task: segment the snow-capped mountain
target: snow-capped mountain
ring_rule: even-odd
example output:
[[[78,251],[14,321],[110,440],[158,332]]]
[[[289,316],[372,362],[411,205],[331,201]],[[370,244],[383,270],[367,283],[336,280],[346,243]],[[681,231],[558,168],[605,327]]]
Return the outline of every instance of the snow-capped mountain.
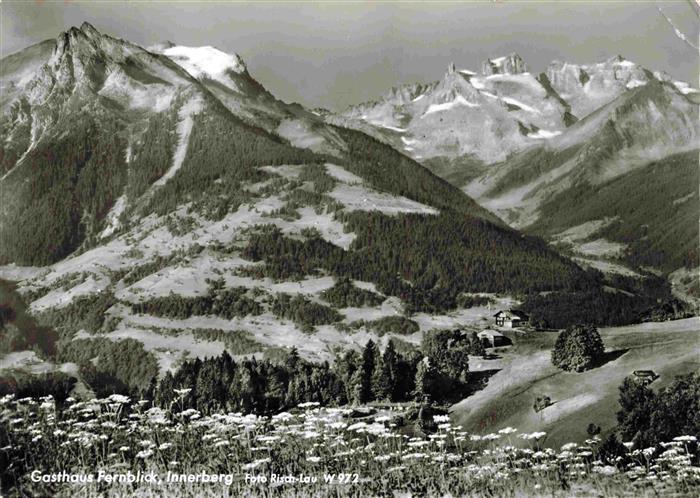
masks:
[[[697,149],[700,132],[697,110],[700,92],[664,73],[653,72],[621,56],[613,57],[601,63],[582,65],[554,61],[538,77],[530,73],[527,64],[516,54],[484,60],[480,74],[467,70],[458,70],[453,63],[440,81],[424,85],[409,85],[393,90],[378,101],[355,106],[336,116],[330,115],[325,119],[365,131],[411,156],[465,191],[513,226],[549,235],[568,230],[578,218],[575,203],[564,206],[562,199],[582,190],[584,185],[599,188],[612,182],[626,182],[652,163],[672,157]],[[634,257],[653,266],[671,268],[684,258],[669,242],[653,259]],[[684,239],[676,246],[688,248],[696,238],[697,225],[684,228]],[[657,198],[661,193],[649,192],[649,205],[666,205],[674,200]],[[610,212],[596,210],[603,218],[618,219],[620,215],[609,202]],[[644,223],[634,215],[625,222],[628,228]],[[685,167],[666,173],[673,176],[687,174]],[[683,209],[694,206],[691,200]]]
[[[103,34],[86,24],[2,60],[3,112],[1,122],[3,150],[0,186],[0,275],[16,280],[31,309],[67,339],[90,339],[102,331],[109,340],[132,339],[157,357],[163,372],[173,368],[175,359],[217,354],[245,329],[249,350],[260,352],[281,345],[298,346],[306,357],[327,358],[332,347],[413,331],[412,342],[434,322],[429,314],[421,325],[403,315],[423,311],[432,315],[470,305],[469,292],[507,293],[572,289],[597,284],[582,269],[535,237],[523,237],[459,190],[397,150],[355,130],[328,125],[316,113],[278,101],[251,77],[240,57],[210,47],[190,48],[168,43],[147,49]],[[453,70],[422,109],[427,119],[444,112],[441,106],[493,105]],[[338,292],[364,295],[370,308],[346,311],[333,296]],[[412,101],[428,89],[418,86],[401,97]],[[478,321],[491,311],[484,305],[469,318]],[[176,309],[198,302],[184,314]]]
[[[179,65],[200,82],[229,110],[250,124],[282,137],[301,147],[310,148],[320,153],[336,155],[344,150],[343,141],[315,114],[298,105],[290,105],[278,100],[250,75],[242,58],[236,54],[228,54],[212,46],[196,47],[177,46],[171,42],[164,42],[148,48],[154,52],[163,54]]]
[[[675,84],[652,78],[642,85],[635,85],[540,147],[528,149],[491,168],[465,186],[465,191],[513,225],[553,237],[587,223],[599,223],[598,228],[581,239],[582,244],[603,238],[619,246],[608,255],[635,264],[672,271],[686,265],[697,266],[698,211],[700,204],[697,197],[698,173],[697,162],[700,134],[697,106]],[[675,232],[673,237],[668,236],[672,225]]]
[[[251,76],[240,56],[209,47],[192,48],[166,43],[148,49],[101,33],[86,22],[79,28],[74,27],[55,38],[4,58],[0,80],[3,90],[3,113],[0,119],[3,145],[0,159],[2,207],[0,225],[0,254],[3,260],[52,262],[81,247],[88,247],[111,235],[135,213],[153,209],[154,198],[178,181],[181,171],[198,160],[192,142],[218,153],[217,147],[228,147],[225,135],[238,130],[237,140],[250,133],[257,139],[248,140],[247,153],[254,154],[253,141],[269,141],[268,154],[280,147],[290,147],[290,158],[301,151],[329,155],[340,159],[347,156],[349,145],[339,131],[299,105],[280,102]],[[476,214],[495,221],[494,217],[455,190],[459,203],[468,203]],[[209,130],[212,121],[220,122],[222,129]],[[183,201],[194,194],[182,191]],[[435,177],[428,182],[442,182]]]
[[[569,126],[628,91],[652,81],[669,81],[681,93],[689,95],[698,93],[686,84],[672,80],[668,75],[654,74],[638,65],[619,56],[599,64],[582,65],[554,62],[542,73],[536,76],[530,73],[526,64],[518,54],[484,60],[481,75],[467,69],[459,70],[452,63],[441,80],[430,84],[414,84],[394,89],[377,101],[354,106],[339,114],[327,117],[328,121],[344,124],[368,132],[402,150],[416,159],[434,167],[436,162],[472,158],[486,165],[503,161],[513,153],[537,146],[565,132]],[[438,170],[448,176],[454,172]]]
[[[669,81],[673,82],[668,75],[653,73],[639,65],[619,55],[600,63],[587,65],[580,65],[557,61],[552,62],[546,69],[546,74],[552,86],[571,107],[573,113],[577,116],[584,117],[616,98],[623,93],[630,89],[645,85],[653,80]],[[683,88],[683,93],[690,93],[694,90],[681,82],[674,82],[679,88]]]
[[[467,69],[458,69],[451,63],[441,81],[425,85],[410,85],[393,90],[378,101],[354,106],[339,115],[327,119],[368,131],[368,123],[376,136],[401,149],[416,159],[424,161],[435,158],[447,158],[472,157],[486,164],[502,161],[511,153],[557,135],[576,120],[567,102],[562,99],[544,75],[535,76],[528,72],[526,64],[516,53],[507,56],[484,61],[481,76]]]

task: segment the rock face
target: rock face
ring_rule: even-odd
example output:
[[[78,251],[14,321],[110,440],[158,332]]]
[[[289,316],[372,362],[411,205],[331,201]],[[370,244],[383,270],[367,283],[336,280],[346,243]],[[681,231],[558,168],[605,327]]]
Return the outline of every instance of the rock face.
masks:
[[[491,163],[504,160],[510,153],[522,149],[535,142],[557,134],[576,119],[570,116],[568,104],[560,98],[544,77],[539,79],[526,72],[526,65],[517,54],[492,60],[494,74],[482,76],[466,69],[458,69],[454,63],[450,63],[442,79],[430,84],[412,84],[393,89],[381,99],[352,107],[340,115],[325,117],[328,121],[362,130],[393,145],[419,160],[440,157],[458,158],[468,156],[478,162]]]
[[[600,63],[583,65],[554,61],[539,75],[531,75],[526,64],[517,53],[486,60],[482,65],[482,76],[450,63],[442,79],[433,83],[404,85],[393,89],[378,100],[353,106],[339,114],[328,114],[323,117],[329,122],[359,129],[401,150],[417,160],[447,163],[447,169],[440,169],[439,173],[451,178],[467,178],[455,169],[466,160],[469,164],[482,163],[483,168],[529,148],[538,146],[566,132],[574,124],[621,96],[653,81],[669,82],[671,90],[691,98],[699,93],[687,84],[673,80],[669,75],[652,72],[618,55]]]
[[[605,104],[613,100],[626,91],[645,84],[655,78],[651,72],[619,55],[601,63],[586,65],[580,65],[557,61],[552,62],[546,70],[546,74],[550,81],[553,88],[571,105],[572,113],[578,117],[583,118]]]
[[[513,53],[507,56],[500,57],[493,59],[488,59],[482,63],[482,74],[486,76],[497,74],[521,74],[527,72],[527,66],[522,58],[517,53]]]

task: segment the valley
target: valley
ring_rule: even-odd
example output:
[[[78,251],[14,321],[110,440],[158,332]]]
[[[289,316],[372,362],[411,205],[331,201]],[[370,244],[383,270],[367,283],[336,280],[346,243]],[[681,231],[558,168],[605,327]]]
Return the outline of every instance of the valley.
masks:
[[[534,443],[538,450],[587,441],[593,423],[604,438],[619,432],[620,386],[634,371],[651,370],[659,376],[641,396],[671,396],[664,388],[684,389],[700,366],[700,320],[698,316],[698,90],[618,56],[587,65],[555,61],[537,75],[517,53],[485,59],[480,74],[451,64],[440,81],[398,86],[379,99],[336,112],[281,102],[252,76],[242,58],[210,46],[192,47],[165,42],[147,48],[103,33],[86,23],[3,59],[0,171],[0,372],[5,403],[19,410],[14,393],[51,397],[60,409],[102,398],[122,430],[122,407],[143,424],[194,426],[196,418],[248,420],[275,420],[330,410],[327,421],[355,417],[385,435],[386,422],[410,448],[436,444],[450,432],[450,451],[471,455],[460,441],[490,441],[523,430],[514,453]],[[566,333],[600,334],[605,347],[593,367],[574,372],[554,366],[551,352]],[[134,466],[157,451],[151,446],[140,451],[118,450]],[[509,310],[523,317],[513,327],[496,325],[496,312]],[[600,459],[622,449],[614,437],[601,445]],[[254,448],[239,448],[251,469]],[[182,440],[160,444],[157,452],[188,443]],[[549,397],[549,405],[534,411],[536,397]],[[216,449],[233,444],[216,436]],[[132,437],[115,432],[113,442]]]

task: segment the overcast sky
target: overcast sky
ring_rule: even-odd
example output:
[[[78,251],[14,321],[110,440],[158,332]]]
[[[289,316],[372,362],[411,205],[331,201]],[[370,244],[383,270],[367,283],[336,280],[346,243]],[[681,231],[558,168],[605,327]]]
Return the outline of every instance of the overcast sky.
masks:
[[[680,40],[657,10],[658,5],[696,45],[700,23],[690,2],[595,2],[560,3],[503,1],[498,2],[348,3],[150,3],[116,1],[83,3],[72,0],[15,2],[4,0],[0,5],[0,53],[5,56],[88,20],[99,30],[145,46],[167,39],[182,45],[212,45],[224,51],[237,53],[244,58],[252,75],[282,100],[337,109],[377,97],[394,85],[418,81],[427,82],[439,79],[451,60],[460,68],[479,70],[483,59],[518,51],[535,73],[541,71],[554,59],[582,63],[597,62],[618,54],[654,70],[663,70],[680,79],[698,84],[698,52]]]

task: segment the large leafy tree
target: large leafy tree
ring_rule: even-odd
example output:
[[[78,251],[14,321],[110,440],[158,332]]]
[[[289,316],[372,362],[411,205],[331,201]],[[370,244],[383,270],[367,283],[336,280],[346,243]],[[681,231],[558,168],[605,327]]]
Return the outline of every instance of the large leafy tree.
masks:
[[[600,360],[604,353],[604,344],[597,329],[591,325],[575,325],[569,327],[560,333],[555,344],[552,354],[552,363],[563,370],[581,372],[590,369]]]
[[[622,409],[616,414],[619,424],[618,428],[624,440],[633,440],[638,447],[645,447],[672,440],[674,437],[686,435],[700,436],[700,374],[695,373],[677,377],[672,384],[656,393],[646,386],[630,378],[626,379],[620,387],[619,403]]]

